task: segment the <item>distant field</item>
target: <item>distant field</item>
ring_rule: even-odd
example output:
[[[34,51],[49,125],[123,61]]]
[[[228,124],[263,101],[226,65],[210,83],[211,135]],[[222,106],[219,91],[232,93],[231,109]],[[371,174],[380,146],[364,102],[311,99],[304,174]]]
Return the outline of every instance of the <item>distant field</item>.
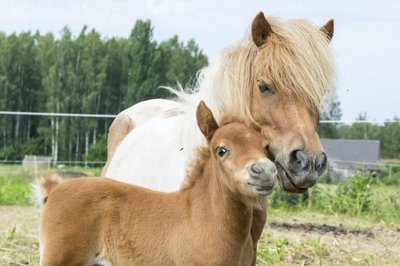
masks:
[[[275,193],[268,198],[268,221],[262,237],[259,243],[258,256],[258,265],[400,265],[400,186],[388,186],[379,181],[368,177],[358,176],[340,185],[324,184],[319,184],[311,190],[308,196],[283,193],[278,189]],[[38,173],[26,172],[19,166],[6,166],[2,165],[0,171],[0,265],[38,265],[38,227],[39,209],[31,205],[30,196],[30,185],[34,180],[36,175],[47,174],[49,170]],[[100,175],[101,168],[80,168],[61,169],[63,170],[83,172],[89,175]]]

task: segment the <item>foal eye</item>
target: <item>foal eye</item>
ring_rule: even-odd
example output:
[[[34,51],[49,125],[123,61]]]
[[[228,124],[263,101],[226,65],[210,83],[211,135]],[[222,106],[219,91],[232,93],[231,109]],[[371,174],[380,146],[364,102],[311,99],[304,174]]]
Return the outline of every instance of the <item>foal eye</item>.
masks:
[[[228,150],[223,147],[217,147],[217,148],[216,152],[218,156],[222,158],[223,157],[228,153]]]
[[[263,81],[259,81],[258,83],[259,85],[259,89],[260,93],[265,95],[268,94],[274,94],[274,92],[272,88],[264,82]]]

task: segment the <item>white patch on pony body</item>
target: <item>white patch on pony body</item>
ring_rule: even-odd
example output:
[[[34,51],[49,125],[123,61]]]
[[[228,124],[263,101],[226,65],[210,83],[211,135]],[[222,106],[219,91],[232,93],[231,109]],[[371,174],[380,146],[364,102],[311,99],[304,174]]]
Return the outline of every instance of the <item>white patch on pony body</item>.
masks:
[[[159,191],[166,192],[177,191],[181,185],[185,176],[186,168],[193,157],[193,146],[202,141],[202,136],[197,126],[195,118],[189,119],[189,116],[195,116],[194,111],[182,115],[183,110],[180,103],[170,101],[165,101],[166,105],[159,109],[165,110],[166,106],[176,114],[175,116],[156,116],[142,122],[129,133],[117,149],[106,172],[105,176],[119,181],[128,183]],[[162,99],[154,101],[148,101],[141,103],[141,108],[148,109],[154,109],[153,104],[159,105],[164,103]],[[181,109],[181,113],[176,111]],[[134,123],[137,124],[136,118]]]
[[[184,112],[183,108],[181,104],[175,101],[160,99],[152,99],[144,102],[140,102],[121,112],[119,115],[128,116],[133,122],[134,120],[135,127],[139,126],[154,119],[161,118],[170,117],[172,113]]]

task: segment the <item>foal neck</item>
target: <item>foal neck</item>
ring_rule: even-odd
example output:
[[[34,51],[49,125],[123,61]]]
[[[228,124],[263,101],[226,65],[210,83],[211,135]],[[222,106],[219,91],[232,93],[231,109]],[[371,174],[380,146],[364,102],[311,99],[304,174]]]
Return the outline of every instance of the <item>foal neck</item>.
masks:
[[[214,226],[219,226],[223,227],[222,231],[231,230],[235,231],[236,235],[246,237],[249,232],[252,219],[252,206],[246,203],[241,196],[232,191],[226,186],[222,180],[227,177],[220,171],[213,160],[211,155],[203,150],[201,158],[205,159],[197,163],[191,172],[192,176],[190,176],[191,184],[184,189],[189,195],[193,211],[199,214],[200,219],[204,219],[203,223],[214,223]]]

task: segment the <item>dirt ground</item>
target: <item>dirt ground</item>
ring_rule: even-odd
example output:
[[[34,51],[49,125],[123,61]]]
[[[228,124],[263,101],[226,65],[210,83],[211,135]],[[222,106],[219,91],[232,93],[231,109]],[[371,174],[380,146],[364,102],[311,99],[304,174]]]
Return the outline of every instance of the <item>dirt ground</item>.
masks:
[[[39,258],[38,249],[38,231],[39,209],[35,207],[0,206],[0,266],[7,265],[13,266],[22,265],[38,265]]]
[[[265,241],[287,238],[289,243],[303,243],[309,241],[316,241],[321,251],[321,265],[400,265],[400,227],[388,227],[383,222],[379,223],[372,223],[361,219],[315,213],[300,212],[302,213],[270,213],[268,217],[268,224],[264,231],[268,236]],[[289,259],[282,265],[300,265],[298,264],[292,264]],[[308,263],[302,263],[304,266]]]
[[[290,265],[307,265],[316,263],[306,263],[310,260],[295,260],[289,256],[291,252],[299,252],[299,250],[307,256],[307,249],[313,248],[315,252],[310,254],[317,254],[321,258],[320,265],[400,265],[400,227],[388,227],[382,223],[371,223],[361,220],[329,215],[302,213],[273,213],[269,212],[267,225],[260,245],[265,245],[266,250],[271,250],[277,247],[281,247],[281,242],[288,247],[286,255],[280,255],[279,262],[258,263],[261,265],[267,264]],[[39,213],[38,208],[32,207],[0,206],[0,265],[38,265],[38,225]],[[317,243],[312,246],[308,243]]]

